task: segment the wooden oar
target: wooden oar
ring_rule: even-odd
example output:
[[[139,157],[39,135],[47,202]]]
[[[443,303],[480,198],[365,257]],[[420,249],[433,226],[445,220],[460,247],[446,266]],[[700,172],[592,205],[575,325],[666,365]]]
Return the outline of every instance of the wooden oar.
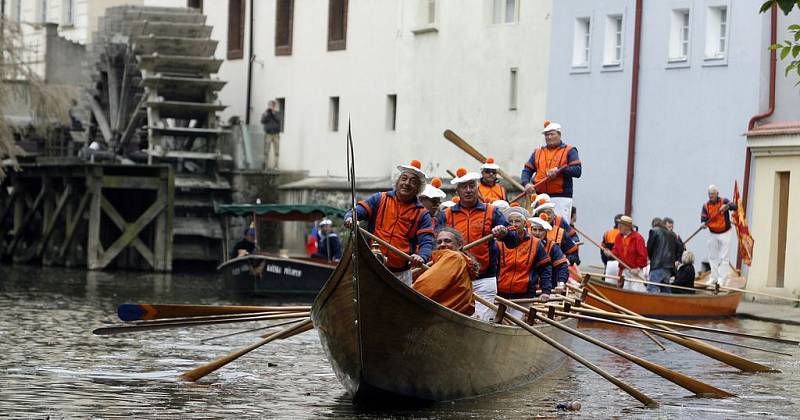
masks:
[[[604,253],[608,251],[610,256],[626,269],[632,272],[635,276],[639,277],[642,281],[647,281],[642,275],[636,272],[633,272],[633,269],[619,258],[598,242],[580,230],[579,230],[577,226],[573,225],[573,229],[600,249]]]
[[[617,355],[650,371],[700,396],[730,397],[735,395],[683,374],[629,353],[594,338],[588,335],[534,312],[532,315],[539,320],[569,333]],[[498,296],[495,300],[524,313],[531,313],[528,309],[524,307]]]
[[[707,226],[703,223],[685,240],[683,242],[684,246],[701,231]]]
[[[564,317],[569,317],[586,321],[602,323],[645,331],[660,333],[667,333],[663,330],[635,323],[624,322],[600,317],[596,317],[558,310],[554,310],[554,314]],[[720,344],[727,345],[786,356],[794,357],[793,354],[786,353],[758,347],[752,346],[721,340],[678,332],[669,332],[668,334],[680,337],[696,339]],[[545,307],[533,307],[537,312],[546,313],[550,311]],[[518,304],[526,303],[519,300],[510,300]]]
[[[309,311],[311,306],[240,306],[206,305],[164,304],[121,304],[117,310],[119,318],[123,321],[152,320],[166,318],[175,318],[229,314],[280,311]]]
[[[466,251],[479,245],[489,241],[495,236],[491,234],[486,235],[481,238],[463,246],[461,249],[462,251]],[[513,226],[505,226],[509,232],[516,231],[516,228]]]
[[[768,366],[755,362],[734,354],[723,350],[698,340],[677,337],[666,334],[657,333],[658,335],[676,343],[724,363],[746,372],[780,372],[777,370],[773,369]],[[595,287],[591,283],[586,286],[595,293],[588,293],[595,299],[613,308],[630,315],[638,315],[638,314],[612,302]],[[665,325],[657,327],[663,329],[667,332],[676,332]],[[582,306],[593,308],[585,303]],[[568,286],[572,288],[575,286]]]
[[[719,288],[723,290],[730,291],[739,292],[747,294],[762,296],[779,299],[791,301],[796,303],[800,303],[800,299],[796,298],[792,298],[761,292],[752,291],[744,289],[737,288],[726,286],[719,285]],[[710,286],[700,282],[695,282],[696,285],[703,286]]]
[[[159,319],[146,321],[138,321],[128,322],[124,324],[130,326],[134,325],[138,326],[145,325],[157,325],[162,324],[186,322],[205,321],[220,320],[236,318],[259,317],[269,315],[283,314],[287,312],[257,312],[255,313],[242,313],[223,315],[202,316],[196,317],[172,318]]]
[[[251,345],[221,357],[213,361],[198,367],[179,376],[180,379],[194,382],[229,363],[250,352],[268,343],[277,339],[284,339],[315,328],[310,318],[296,325],[279,331]]]
[[[644,284],[666,287],[675,289],[688,290],[696,292],[708,292],[708,290],[702,289],[697,289],[689,287],[673,285],[665,283],[657,283],[643,280],[635,279],[625,278],[618,276],[611,275],[607,275],[603,273],[587,272],[582,273],[598,278],[608,278],[620,280],[621,279],[628,281]]]
[[[517,318],[506,314],[504,317],[532,334],[541,340],[560,351],[569,357],[577,361],[615,385],[648,407],[657,407],[658,403],[654,400],[638,390],[603,370],[589,361],[560,343]],[[480,296],[474,293],[475,299],[487,307],[497,312],[499,307]]]
[[[451,176],[453,179],[458,177],[456,175],[456,174],[451,171],[452,170],[446,169],[447,174]]]
[[[444,133],[444,137],[458,147],[477,160],[482,164],[486,162],[487,158],[473,147],[466,141],[451,130],[447,129]],[[516,188],[523,191],[526,189],[511,176],[501,169],[498,169],[498,173],[511,184]]]
[[[269,320],[299,318],[308,317],[310,312],[298,312],[291,313],[268,315],[257,317],[252,316],[248,317],[203,321],[187,321],[164,323],[160,323],[153,325],[125,325],[97,328],[92,332],[96,335],[106,335],[133,332],[157,330],[160,329],[183,328],[210,325],[244,322],[262,321]]]
[[[206,338],[199,341],[203,343],[210,341],[233,336],[244,334],[251,332],[260,331],[264,330],[292,324],[303,321],[302,319],[298,320],[295,320],[269,325],[268,326],[245,330],[223,335]]]

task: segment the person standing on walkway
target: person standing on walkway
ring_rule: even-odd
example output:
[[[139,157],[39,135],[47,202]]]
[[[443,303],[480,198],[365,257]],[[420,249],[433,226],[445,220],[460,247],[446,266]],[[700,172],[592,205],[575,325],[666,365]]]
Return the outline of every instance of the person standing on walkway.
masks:
[[[275,100],[269,100],[268,107],[261,117],[261,123],[265,133],[264,142],[264,169],[277,169],[279,160],[279,149],[280,135],[282,124],[282,115]],[[270,160],[270,151],[274,149],[274,159],[272,165],[269,164]]]
[[[708,285],[717,283],[724,285],[730,267],[729,252],[732,234],[729,212],[737,210],[736,204],[719,196],[719,188],[712,184],[708,188],[708,201],[703,206],[701,212],[701,224],[710,231],[708,246],[708,256],[710,267],[710,275],[708,279]]]
[[[676,256],[678,249],[677,239],[676,235],[665,227],[662,220],[658,218],[658,222],[653,224],[647,243],[647,249],[650,262],[649,281],[655,283],[669,284],[669,278],[673,275],[675,268],[675,262],[678,257]],[[670,293],[670,288],[653,285],[647,285],[647,291],[650,293]]]
[[[561,138],[561,125],[547,121],[542,132],[545,138],[546,145],[537,147],[524,166],[521,176],[522,183],[525,187],[526,193],[547,193],[556,207],[556,214],[565,220],[570,220],[573,194],[573,178],[579,178],[583,172],[577,148],[563,142]],[[535,183],[546,180],[542,186],[537,191],[534,187]]]

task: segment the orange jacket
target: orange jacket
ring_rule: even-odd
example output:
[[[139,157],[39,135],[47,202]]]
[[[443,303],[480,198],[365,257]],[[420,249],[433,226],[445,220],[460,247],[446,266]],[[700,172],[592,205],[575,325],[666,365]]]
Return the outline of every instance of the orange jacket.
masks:
[[[541,283],[542,290],[547,294],[553,288],[551,262],[550,257],[545,249],[543,242],[538,239],[526,235],[519,245],[513,249],[509,249],[502,243],[498,245],[499,253],[499,259],[498,292],[512,294],[533,293],[537,284]]]
[[[547,181],[536,191],[540,193],[547,193],[552,197],[572,197],[573,191],[573,179],[581,176],[582,168],[577,149],[562,142],[560,146],[554,147],[542,146],[537,148],[525,164],[521,176],[522,184],[535,183],[547,179],[547,170],[552,169],[557,169],[561,168],[559,173],[554,178]]]
[[[507,196],[505,188],[498,182],[491,186],[484,184],[481,179],[478,185],[479,191],[485,203],[491,203],[497,200],[506,200],[506,196]]]
[[[472,315],[475,308],[472,283],[476,276],[471,259],[466,255],[460,252],[451,250],[434,250],[432,256],[432,266],[418,277],[412,285],[414,289],[442,305],[466,315]]]
[[[724,198],[720,198],[715,202],[709,201],[704,204],[701,214],[701,222],[706,224],[709,230],[714,233],[723,233],[728,231],[731,227],[729,212],[731,210],[736,210],[737,208],[736,204]],[[729,207],[728,211],[722,212],[720,210],[722,206],[727,204]]]

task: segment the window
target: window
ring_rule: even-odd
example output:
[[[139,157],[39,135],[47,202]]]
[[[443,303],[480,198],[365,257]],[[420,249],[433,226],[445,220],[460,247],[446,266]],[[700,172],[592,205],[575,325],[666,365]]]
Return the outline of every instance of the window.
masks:
[[[432,25],[436,22],[436,0],[422,0],[423,6],[423,14],[424,18],[422,22],[423,24]]]
[[[228,26],[227,49],[227,59],[241,59],[243,56],[245,26],[244,28],[246,7],[245,0],[229,0],[228,5]]]
[[[37,4],[38,4],[38,8],[37,13],[38,22],[43,23],[47,22],[47,12],[48,4],[47,0],[39,0]]]
[[[706,40],[705,57],[711,59],[717,59],[724,58],[727,50],[728,26],[728,10],[726,6],[712,7],[708,9],[706,24]]]
[[[339,97],[330,97],[329,104],[329,127],[330,131],[334,132],[338,132],[339,126]]]
[[[13,4],[14,8],[14,18],[18,23],[22,21],[22,0],[15,0]]]
[[[63,0],[62,13],[62,25],[74,25],[75,21],[75,0]]]
[[[509,101],[509,110],[517,110],[517,101],[518,93],[517,95],[518,85],[518,68],[510,68],[510,75],[509,84],[510,88]]]
[[[397,94],[387,94],[386,113],[386,127],[387,131],[396,131],[397,106]]]
[[[688,61],[690,42],[690,13],[688,9],[672,10],[669,55],[669,61]]]
[[[604,54],[603,64],[607,66],[617,66],[621,64],[623,51],[623,19],[621,15],[612,15],[607,17],[606,21]]]
[[[518,21],[519,5],[519,0],[493,0],[493,24],[514,23]]]
[[[197,9],[201,11],[202,14],[203,10],[203,0],[187,0],[187,7]]]
[[[572,66],[574,67],[584,67],[588,68],[590,56],[591,32],[591,25],[589,17],[577,18],[575,22],[574,33],[573,55]]]
[[[276,100],[278,104],[278,109],[281,113],[280,124],[280,132],[284,132],[285,127],[286,115],[285,98],[276,98]]]
[[[328,33],[328,51],[341,50],[346,49],[347,18],[348,0],[329,0]]]
[[[291,55],[292,51],[293,10],[294,0],[277,0],[276,5],[275,45],[275,55]]]

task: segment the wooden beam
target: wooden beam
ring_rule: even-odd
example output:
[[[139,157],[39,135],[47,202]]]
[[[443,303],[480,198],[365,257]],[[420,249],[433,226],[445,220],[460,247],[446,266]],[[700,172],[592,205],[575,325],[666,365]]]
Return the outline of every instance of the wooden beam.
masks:
[[[56,222],[59,218],[68,198],[72,195],[72,185],[68,184],[65,190],[60,197],[55,209],[49,220],[45,220],[45,230],[37,249],[36,256],[38,257],[42,255],[45,248],[53,233]]]
[[[83,219],[83,214],[92,194],[88,189],[83,195],[76,211],[72,219],[67,221],[66,235],[63,243],[59,250],[59,260],[63,260],[67,250],[71,243],[78,226]]]
[[[89,269],[93,269],[104,268],[100,263],[100,256],[102,253],[102,245],[100,242],[101,202],[102,196],[102,174],[99,170],[95,170],[86,180],[87,184],[88,193],[91,197],[89,207],[89,225],[87,241],[87,265]]]
[[[112,59],[107,56],[106,58],[107,70],[107,87],[109,110],[110,128],[112,129],[112,133],[117,131],[119,124],[120,88],[120,77],[118,69]]]
[[[105,175],[102,180],[102,187],[105,189],[151,189],[149,190],[158,189],[161,185],[162,181],[156,177],[138,177],[123,176]]]
[[[129,225],[121,215],[116,210],[112,204],[104,197],[101,200],[101,208],[117,227],[124,233]],[[137,236],[132,239],[132,244],[152,268],[154,266],[154,256],[150,249]]]
[[[146,101],[146,96],[143,94],[141,99],[130,115],[132,115],[125,129],[120,138],[120,140],[117,146],[117,152],[121,152],[121,151],[124,146],[129,140],[133,134],[138,124],[140,118],[139,113],[141,108]]]
[[[0,213],[0,225],[2,225],[8,215],[14,207],[14,203],[18,195],[16,189],[14,190],[8,199],[7,204]]]
[[[13,254],[18,244],[23,232],[25,231],[27,226],[30,222],[43,201],[47,190],[46,185],[42,185],[42,186],[28,213],[24,217],[19,226],[15,229],[12,241],[7,251],[7,255]]]
[[[125,247],[133,241],[138,235],[165,207],[165,202],[157,200],[152,204],[149,207],[135,222],[128,224],[125,230],[109,248],[99,256],[96,266],[92,268],[103,268],[109,264]]]
[[[110,144],[113,136],[106,116],[104,111],[95,98],[89,95],[88,99],[90,107],[100,129],[102,135],[106,142]]]

